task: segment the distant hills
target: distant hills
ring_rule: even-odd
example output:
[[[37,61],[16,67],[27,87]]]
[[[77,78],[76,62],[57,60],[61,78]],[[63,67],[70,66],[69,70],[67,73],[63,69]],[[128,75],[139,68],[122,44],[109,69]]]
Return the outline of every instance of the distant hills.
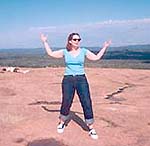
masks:
[[[132,46],[128,46],[118,47],[110,48],[106,54],[104,58],[107,59],[122,59],[137,60],[150,60],[150,45],[134,45]]]
[[[105,54],[102,61],[97,61],[96,64],[87,61],[87,65],[90,66],[95,66],[110,67],[114,66],[117,67],[123,67],[126,61],[126,63],[125,67],[128,67],[130,63],[130,68],[136,68],[143,68],[150,69],[150,44],[146,45],[136,45],[128,46],[114,47],[110,47]],[[0,66],[15,66],[32,67],[36,67],[55,66],[64,66],[64,62],[60,59],[54,59],[48,56],[44,48],[33,48],[21,49],[16,48],[18,49],[0,49]],[[92,52],[97,53],[99,48],[100,47],[89,47],[91,48],[85,47],[91,50]],[[54,50],[63,49],[61,48],[51,48]],[[101,63],[106,64],[103,66]]]

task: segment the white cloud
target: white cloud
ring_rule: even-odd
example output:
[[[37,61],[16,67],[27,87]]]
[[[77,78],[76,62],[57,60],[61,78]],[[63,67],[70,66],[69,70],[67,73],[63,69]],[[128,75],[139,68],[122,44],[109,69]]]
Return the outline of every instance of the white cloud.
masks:
[[[86,31],[88,29],[93,29],[100,28],[108,26],[111,27],[115,25],[115,26],[122,25],[130,25],[143,24],[147,25],[145,24],[150,24],[150,18],[144,18],[146,19],[141,19],[125,20],[111,20],[100,22],[95,23],[81,24],[70,24],[62,26],[50,26],[30,27],[29,30],[32,31],[40,31],[55,32],[61,31],[64,32],[72,30],[76,29],[74,30]]]
[[[112,45],[115,46],[129,45],[136,44],[150,44],[150,32],[149,34],[150,26],[150,18],[146,18],[144,19],[124,20],[111,20],[100,22],[95,23],[79,24],[68,24],[60,26],[43,26],[35,27],[33,26],[28,29],[29,30],[23,33],[22,31],[20,34],[16,34],[14,38],[13,37],[13,42],[18,42],[18,38],[23,38],[22,42],[24,42],[24,45],[30,44],[27,46],[36,46],[41,43],[40,42],[39,35],[40,33],[44,33],[48,34],[50,42],[51,42],[52,46],[65,46],[66,36],[71,32],[78,32],[81,34],[82,40],[82,45],[85,46],[98,46],[102,45],[103,42],[108,39],[112,39]],[[5,40],[9,40],[5,38],[3,46],[6,44]]]
[[[33,33],[38,32],[38,33],[42,32],[45,33],[50,34],[50,38],[54,44],[58,44],[57,43],[58,38],[61,38],[63,40],[65,40],[67,34],[71,32],[79,32],[84,38],[83,45],[92,46],[98,46],[98,45],[106,40],[111,38],[114,46],[137,44],[142,44],[144,43],[149,44],[150,42],[149,37],[150,39],[150,32],[149,34],[150,26],[150,18],[147,18],[143,19],[123,20],[111,20],[100,22],[95,23],[79,24],[67,24],[63,26],[49,26],[43,27],[45,26],[35,27],[31,27],[29,30]],[[64,43],[64,41],[59,41],[59,42],[62,46]]]

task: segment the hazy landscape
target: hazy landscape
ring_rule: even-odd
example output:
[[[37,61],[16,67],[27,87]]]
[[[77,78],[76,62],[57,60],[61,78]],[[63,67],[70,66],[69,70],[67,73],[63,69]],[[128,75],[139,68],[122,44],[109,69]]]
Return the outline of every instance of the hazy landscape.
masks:
[[[112,47],[109,48],[103,57],[103,59],[98,61],[90,61],[86,60],[85,66],[88,67],[95,67],[114,68],[121,68],[150,69],[150,45],[134,45],[132,46]],[[29,48],[25,49],[0,49],[0,66],[11,66],[28,67],[32,67],[36,68],[41,67],[64,67],[64,63],[63,59],[54,59],[48,56],[43,48]],[[97,53],[98,49],[98,47],[94,47],[92,48],[88,48],[95,53]],[[52,48],[53,50],[60,49],[62,48]]]

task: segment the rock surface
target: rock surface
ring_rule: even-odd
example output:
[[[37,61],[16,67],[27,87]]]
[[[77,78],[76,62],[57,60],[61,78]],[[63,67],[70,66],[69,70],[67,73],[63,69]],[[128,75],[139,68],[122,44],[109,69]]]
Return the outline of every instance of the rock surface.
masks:
[[[95,119],[95,128],[99,136],[99,140],[94,140],[90,138],[84,124],[83,112],[77,95],[75,95],[73,104],[71,110],[71,119],[63,134],[58,134],[56,130],[58,122],[59,111],[61,100],[61,82],[63,75],[64,68],[29,68],[30,72],[26,74],[16,73],[0,73],[0,146],[88,146],[86,145],[95,146],[150,146],[150,70],[124,69],[118,69],[90,68],[86,68],[86,73],[90,86],[91,94],[93,103],[93,107]]]

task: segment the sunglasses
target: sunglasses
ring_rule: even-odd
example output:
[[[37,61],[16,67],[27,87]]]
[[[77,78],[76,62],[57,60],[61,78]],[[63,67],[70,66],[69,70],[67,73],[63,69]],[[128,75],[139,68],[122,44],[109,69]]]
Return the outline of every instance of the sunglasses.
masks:
[[[78,41],[78,42],[82,40],[80,38],[78,39],[71,39],[74,41]]]

